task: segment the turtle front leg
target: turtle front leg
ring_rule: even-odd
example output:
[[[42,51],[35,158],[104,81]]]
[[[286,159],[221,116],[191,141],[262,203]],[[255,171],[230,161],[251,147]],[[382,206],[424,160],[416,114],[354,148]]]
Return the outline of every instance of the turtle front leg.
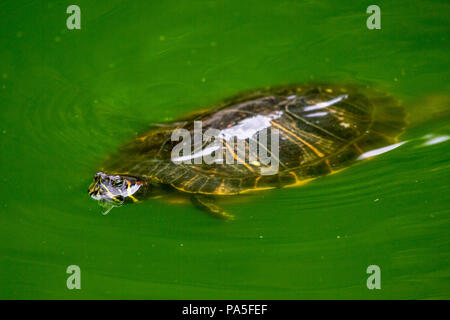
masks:
[[[204,211],[205,211],[217,218],[228,220],[233,220],[234,216],[228,213],[214,203],[212,198],[208,196],[204,195],[196,194],[192,196],[192,200],[193,204]]]

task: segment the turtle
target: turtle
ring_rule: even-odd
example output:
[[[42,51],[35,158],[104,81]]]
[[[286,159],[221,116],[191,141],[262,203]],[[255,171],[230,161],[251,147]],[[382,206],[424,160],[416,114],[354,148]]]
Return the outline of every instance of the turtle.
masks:
[[[395,144],[406,125],[406,112],[400,101],[387,93],[364,85],[327,83],[308,83],[264,87],[240,93],[217,104],[169,122],[153,124],[119,148],[117,152],[109,156],[95,175],[88,191],[92,198],[109,207],[108,211],[113,207],[172,194],[192,201],[196,206],[217,217],[231,220],[234,216],[225,211],[218,203],[219,198],[272,189],[300,186],[319,177],[335,173],[349,167],[359,159],[370,158],[371,151]],[[210,128],[216,133],[215,139],[195,141],[188,139],[182,143],[185,153],[180,157],[174,157],[174,149],[181,144],[173,135],[180,132],[191,134],[206,134]],[[258,153],[249,153],[252,145],[254,150],[264,150],[277,165],[276,171],[268,170],[271,164]],[[197,155],[211,155],[210,151],[212,142],[216,143],[214,160],[207,162]],[[258,139],[257,135],[263,132],[275,137],[279,140]],[[241,148],[244,152],[239,152],[237,140],[242,141]],[[278,143],[277,150],[271,147]]]

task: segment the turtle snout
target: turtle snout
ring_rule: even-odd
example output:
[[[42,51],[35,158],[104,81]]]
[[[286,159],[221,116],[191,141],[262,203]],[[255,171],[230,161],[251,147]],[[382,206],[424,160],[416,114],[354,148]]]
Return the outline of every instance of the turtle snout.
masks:
[[[101,174],[97,173],[94,178],[94,180],[89,187],[88,192],[91,197],[96,200],[100,200],[106,197],[108,193],[108,191],[103,183]]]
[[[91,197],[96,200],[100,200],[101,196],[100,194],[101,192],[101,188],[98,181],[94,181],[89,187],[88,192]]]

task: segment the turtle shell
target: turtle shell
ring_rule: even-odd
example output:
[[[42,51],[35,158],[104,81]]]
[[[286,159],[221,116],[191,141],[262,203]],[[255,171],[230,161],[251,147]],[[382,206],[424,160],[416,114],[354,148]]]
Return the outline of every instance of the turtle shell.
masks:
[[[351,165],[362,153],[394,143],[405,126],[405,113],[398,101],[388,95],[354,85],[310,84],[272,87],[250,91],[226,100],[216,107],[190,115],[173,122],[154,125],[148,130],[131,141],[120,149],[119,153],[108,160],[101,170],[111,174],[125,174],[153,179],[184,192],[219,195],[230,195],[271,188],[297,186],[317,177],[332,173]],[[171,150],[180,142],[171,140],[172,132],[177,129],[185,129],[194,137],[194,121],[201,121],[203,134],[207,129],[217,129],[224,136],[240,136],[245,142],[245,151],[249,150],[251,137],[242,136],[242,132],[250,128],[254,131],[267,130],[269,136],[276,128],[279,134],[278,163],[278,171],[273,174],[262,174],[262,169],[268,167],[260,161],[249,162],[239,155],[235,146],[226,144],[222,151],[224,159],[230,155],[236,160],[233,164],[221,163],[174,163]],[[208,147],[204,142],[199,150],[199,145],[192,146],[190,156],[195,157],[195,153]],[[263,147],[270,148],[270,141]]]

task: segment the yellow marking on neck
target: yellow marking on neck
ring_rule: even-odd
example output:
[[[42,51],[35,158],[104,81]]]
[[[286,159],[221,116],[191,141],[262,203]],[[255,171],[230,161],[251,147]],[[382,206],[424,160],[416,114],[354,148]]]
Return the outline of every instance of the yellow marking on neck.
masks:
[[[129,197],[134,201],[132,202],[136,202],[135,203],[139,201],[139,200],[134,197],[133,195],[131,195],[127,196]]]
[[[107,185],[105,185],[101,182],[100,182],[102,186],[106,189],[107,193],[108,196],[116,201],[117,199],[115,197],[109,190],[106,186]]]
[[[129,181],[127,180],[125,180],[127,184],[127,193],[130,193],[130,185],[131,185]]]

